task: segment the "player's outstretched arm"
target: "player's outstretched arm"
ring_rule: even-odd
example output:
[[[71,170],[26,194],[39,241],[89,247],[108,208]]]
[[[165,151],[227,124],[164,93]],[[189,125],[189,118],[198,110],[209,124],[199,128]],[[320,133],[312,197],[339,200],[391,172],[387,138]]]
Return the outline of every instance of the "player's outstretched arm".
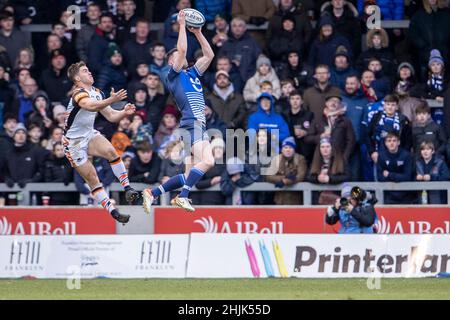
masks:
[[[106,99],[100,100],[93,99],[86,97],[79,100],[78,104],[81,108],[86,109],[86,110],[95,112],[100,111],[112,104],[123,100],[127,98],[127,91],[123,89],[120,90],[116,92],[112,88],[110,95],[111,96]]]
[[[109,106],[100,111],[100,112],[109,122],[116,123],[120,122],[123,118],[127,117],[134,114],[136,110],[136,108],[134,104],[127,103],[123,109],[119,111],[118,110],[114,110],[113,108]]]
[[[202,74],[206,71],[214,58],[214,53],[210,45],[205,37],[202,33],[200,28],[195,28],[189,27],[189,31],[193,33],[196,37],[201,47],[203,55],[200,59],[197,60],[196,64],[195,64],[198,71]]]
[[[174,71],[180,71],[183,67],[186,59],[187,47],[187,38],[186,29],[185,14],[183,10],[181,10],[178,14],[177,21],[178,19],[179,27],[179,32],[177,44],[177,48],[178,54],[174,60],[173,67]]]

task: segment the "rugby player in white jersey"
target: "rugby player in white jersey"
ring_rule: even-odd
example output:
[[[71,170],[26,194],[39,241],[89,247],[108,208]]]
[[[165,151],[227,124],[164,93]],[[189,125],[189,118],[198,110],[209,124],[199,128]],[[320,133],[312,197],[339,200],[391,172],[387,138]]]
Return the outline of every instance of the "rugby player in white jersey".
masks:
[[[106,98],[102,92],[93,86],[94,78],[84,62],[79,62],[71,65],[68,69],[68,77],[76,85],[67,108],[68,115],[66,119],[65,131],[62,139],[65,154],[73,167],[83,178],[89,186],[92,194],[99,203],[111,214],[113,218],[122,223],[128,223],[130,215],[121,214],[114,206],[99,180],[96,170],[92,163],[88,160],[88,156],[95,156],[104,158],[108,160],[114,173],[126,192],[126,200],[131,203],[139,197],[139,193],[130,186],[127,171],[121,159],[110,142],[93,127],[98,111],[109,121],[117,123],[124,118],[134,114],[136,109],[134,105],[129,103],[120,111],[115,110],[109,105],[127,98],[127,92],[123,89],[116,92],[111,89],[110,97]]]

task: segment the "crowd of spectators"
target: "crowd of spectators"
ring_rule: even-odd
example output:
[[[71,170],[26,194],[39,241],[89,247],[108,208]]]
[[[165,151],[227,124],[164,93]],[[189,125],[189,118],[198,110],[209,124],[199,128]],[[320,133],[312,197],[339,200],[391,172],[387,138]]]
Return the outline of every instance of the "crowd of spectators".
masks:
[[[152,1],[151,11],[144,0],[56,1],[0,0],[0,184],[23,187],[30,182],[74,182],[81,195],[55,193],[50,195],[50,204],[89,204],[89,191],[64,158],[61,144],[67,105],[74,88],[66,73],[69,64],[81,60],[85,61],[94,76],[96,86],[107,96],[111,90],[128,89],[128,99],[137,106],[136,114],[113,125],[99,114],[95,125],[113,144],[126,163],[131,182],[157,184],[184,170],[184,149],[174,134],[179,125],[180,113],[167,89],[166,75],[169,68],[164,55],[176,45],[179,27],[176,17],[179,10],[191,7],[201,10],[207,21],[204,31],[215,53],[215,59],[202,79],[205,95],[207,129],[218,129],[224,136],[212,139],[212,149],[217,163],[196,186],[200,190],[219,184],[221,192],[193,192],[193,204],[232,204],[234,189],[263,181],[272,183],[277,192],[242,192],[237,204],[302,204],[301,192],[284,192],[283,188],[302,181],[326,185],[354,181],[450,181],[450,92],[449,88],[450,40],[450,11],[446,0],[407,1],[399,0],[335,0],[327,1],[297,0],[174,0]],[[249,148],[244,159],[226,153],[226,129],[254,129],[257,135],[249,143],[256,143],[257,163],[249,162],[253,148]],[[409,20],[409,28],[382,29],[369,27],[370,5],[379,5],[382,20]],[[401,204],[419,203],[420,197],[416,191],[388,191],[384,203]],[[94,157],[93,161],[105,186],[115,181],[108,163]],[[202,54],[196,39],[188,32],[188,61],[191,66]],[[329,190],[314,194],[314,204],[333,204],[339,195]],[[81,10],[81,29],[71,28],[70,14],[65,8],[77,4]],[[30,33],[20,29],[28,24],[52,24],[51,33]],[[429,191],[427,203],[447,203],[446,193]],[[164,31],[159,39],[151,27],[152,22],[164,23]],[[434,100],[444,107],[430,108],[429,100]]]

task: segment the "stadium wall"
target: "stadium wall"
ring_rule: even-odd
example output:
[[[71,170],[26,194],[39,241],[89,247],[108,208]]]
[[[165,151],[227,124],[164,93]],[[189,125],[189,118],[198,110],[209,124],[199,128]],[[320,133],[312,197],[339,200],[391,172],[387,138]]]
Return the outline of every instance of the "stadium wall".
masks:
[[[377,277],[382,278],[427,277],[450,272],[450,235],[435,234],[421,235],[368,235],[296,234],[218,234],[195,233],[188,235],[94,235],[0,236],[0,278],[19,278],[23,277],[76,279],[99,278],[255,278],[280,277],[319,278]]]
[[[270,206],[258,207],[246,206],[216,207],[198,206],[195,213],[187,214],[178,208],[166,207],[154,207],[152,215],[146,215],[139,206],[129,206],[119,208],[132,216],[128,225],[117,224],[104,209],[88,207],[6,207],[0,208],[0,235],[64,235],[87,234],[170,234],[209,233],[261,233],[272,234],[325,233],[334,234],[338,232],[340,225],[329,226],[325,224],[324,219],[325,207],[308,207]],[[450,234],[450,206],[377,206],[378,221],[375,226],[379,234]]]

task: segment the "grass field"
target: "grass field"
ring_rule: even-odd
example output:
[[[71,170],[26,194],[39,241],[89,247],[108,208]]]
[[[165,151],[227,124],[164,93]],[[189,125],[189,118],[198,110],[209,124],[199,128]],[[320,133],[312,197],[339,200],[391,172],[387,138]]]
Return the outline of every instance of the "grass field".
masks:
[[[214,300],[243,299],[284,299],[288,300],[293,299],[450,299],[450,279],[381,279],[381,289],[375,290],[367,289],[367,279],[293,279],[222,279],[218,280],[204,279],[175,279],[119,280],[105,279],[81,280],[81,290],[67,290],[66,280],[28,280],[24,279],[12,280],[0,280],[0,299],[148,299],[155,300],[162,299],[185,300],[210,299]]]

